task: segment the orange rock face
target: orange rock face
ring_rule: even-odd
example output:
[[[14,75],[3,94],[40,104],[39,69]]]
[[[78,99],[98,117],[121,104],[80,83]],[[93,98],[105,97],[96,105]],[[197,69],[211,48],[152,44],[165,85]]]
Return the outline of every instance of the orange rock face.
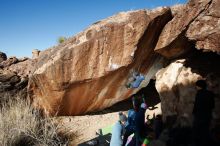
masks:
[[[41,52],[36,64],[35,69],[29,80],[29,91],[30,95],[33,99],[35,105],[39,106],[45,109],[51,114],[59,113],[57,115],[77,115],[89,112],[103,109],[129,97],[131,95],[147,84],[150,78],[162,67],[163,59],[157,54],[154,51],[157,41],[162,29],[166,23],[172,19],[170,8],[159,8],[151,11],[144,10],[124,12],[108,18],[92,25],[84,31],[60,44],[60,45],[42,52]],[[128,73],[132,70],[136,70],[144,74],[146,79],[142,83],[140,88],[136,89],[127,89],[125,86],[128,79],[132,74]]]
[[[218,40],[220,37],[220,23],[219,18],[220,14],[219,12],[220,2],[217,0],[199,0],[201,1],[194,0],[190,0],[187,5],[182,7],[177,11],[174,7],[174,17],[164,28],[159,38],[155,51],[159,53],[168,58],[174,58],[179,56],[185,53],[192,48],[203,49],[207,51],[211,51],[215,52],[220,53],[220,45]]]
[[[205,51],[209,51],[211,50],[213,52],[220,53],[220,40],[219,42],[220,34],[220,11],[219,9],[220,5],[220,1],[218,0],[212,0],[210,3],[210,4],[206,10],[201,13],[192,23],[187,31],[187,36],[189,39],[189,40],[197,42],[195,44],[195,45],[197,49],[204,49]]]

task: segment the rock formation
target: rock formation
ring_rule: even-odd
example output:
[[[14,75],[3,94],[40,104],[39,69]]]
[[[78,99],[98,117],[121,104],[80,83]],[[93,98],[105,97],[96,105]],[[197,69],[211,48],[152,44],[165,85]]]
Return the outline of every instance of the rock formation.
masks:
[[[192,121],[192,109],[193,109],[196,91],[194,83],[200,78],[206,79],[209,84],[209,90],[213,91],[216,95],[215,104],[215,113],[219,112],[219,100],[220,90],[218,90],[219,86],[219,79],[220,69],[218,68],[220,59],[218,55],[220,52],[220,47],[218,39],[220,38],[219,27],[220,27],[219,20],[219,12],[218,8],[220,4],[218,0],[199,0],[201,1],[190,0],[186,6],[182,7],[182,10],[176,12],[173,19],[165,26],[160,36],[157,44],[155,50],[157,52],[168,58],[173,59],[171,64],[167,67],[159,71],[156,76],[156,87],[161,97],[162,111],[165,120],[167,116],[177,115],[178,117],[182,115],[187,115],[189,120]],[[220,117],[215,115],[215,120],[220,119]],[[214,76],[216,80],[210,79],[210,76]],[[179,58],[186,60],[184,61],[175,60]],[[204,53],[208,51],[217,53]],[[203,51],[194,51],[197,49]],[[214,83],[215,89],[212,87]]]
[[[156,47],[155,51],[169,58],[173,58],[179,56],[183,54],[194,47],[194,42],[197,49],[211,50],[218,53],[220,52],[219,48],[220,46],[217,40],[220,36],[219,31],[220,24],[219,23],[219,11],[217,7],[220,5],[218,0],[202,0],[198,1],[194,0],[191,0],[181,11],[177,11],[177,13],[174,17],[164,28],[161,34]]]
[[[217,53],[220,53],[220,44],[219,40],[220,36],[220,20],[219,22],[220,14],[219,8],[220,4],[220,1],[218,0],[211,0],[213,1],[209,1],[209,2],[203,11],[199,15],[190,25],[186,33],[187,38],[192,41],[195,41],[196,48],[199,49],[203,49],[208,51],[210,50]]]
[[[1,68],[9,67],[9,66],[18,62],[18,59],[14,56],[12,57],[10,57],[6,60],[1,62],[0,65]]]
[[[7,100],[4,95],[8,94],[13,98],[15,94],[20,93],[26,97],[27,95],[32,99],[34,106],[41,108],[47,113],[60,116],[77,115],[82,115],[87,113],[101,110],[111,106],[120,101],[127,99],[134,94],[145,94],[147,103],[149,107],[146,113],[147,116],[162,113],[163,119],[165,121],[173,116],[177,117],[176,124],[185,120],[187,124],[192,125],[193,117],[192,113],[194,105],[197,90],[195,86],[195,82],[200,79],[206,80],[209,90],[215,94],[215,109],[214,107],[212,126],[220,126],[220,51],[220,0],[189,0],[188,4],[169,7],[162,7],[151,10],[139,10],[120,13],[106,19],[96,22],[83,31],[59,44],[59,45],[41,52],[38,50],[33,50],[33,55],[32,59],[26,58],[7,57],[5,53],[0,52],[0,107],[2,101]],[[139,88],[133,89],[125,88],[134,71],[141,73],[145,76],[145,80],[141,84]],[[150,144],[163,145],[162,141],[158,140]],[[152,82],[147,86],[151,78]],[[165,139],[165,130],[163,139]],[[153,86],[155,83],[156,89]]]
[[[33,63],[31,59],[25,58],[18,59],[15,57],[9,57],[8,59],[1,62],[0,65],[0,96],[1,100],[0,101],[7,100],[5,97],[6,94],[11,97],[13,98],[15,94],[21,94],[24,98],[27,94],[28,76],[31,71],[34,61]],[[8,57],[3,57],[6,58]]]
[[[0,63],[8,59],[7,58],[7,57],[5,53],[1,52],[0,53]]]
[[[39,57],[40,51],[41,50],[35,49],[32,51],[32,59],[37,59]]]
[[[58,112],[59,115],[75,115],[103,109],[129,97],[129,96],[138,91],[141,87],[137,89],[127,89],[125,86],[128,79],[131,75],[130,71],[135,70],[146,75],[146,79],[141,86],[146,85],[151,78],[162,66],[161,57],[153,51],[160,33],[165,24],[171,19],[171,12],[169,8],[159,8],[151,11],[143,10],[126,12],[121,13],[96,23],[74,37],[67,40],[58,46],[41,52],[36,65],[36,69],[31,76],[29,84],[29,91],[33,94],[32,96],[35,104],[46,109],[50,113]]]
[[[200,79],[205,79],[208,85],[208,89],[216,94],[215,102],[214,117],[216,121],[220,119],[220,117],[218,113],[220,109],[219,110],[220,104],[219,92],[220,87],[219,82],[220,84],[220,79],[219,75],[220,73],[220,69],[215,67],[220,65],[220,56],[213,53],[204,53],[200,51],[195,51],[197,52],[192,52],[192,54],[184,59],[177,60],[166,67],[157,72],[156,77],[156,88],[160,95],[161,101],[161,106],[164,118],[175,115],[180,116],[187,116],[192,124],[192,112],[194,105],[195,97],[197,90],[195,86],[195,82]]]
[[[183,58],[182,60],[178,60],[172,63],[168,66],[167,67],[160,70],[156,75],[156,88],[159,93],[160,93],[161,102],[162,106],[161,106],[163,113],[163,117],[167,118],[166,117],[174,115],[184,115],[186,114],[190,116],[192,115],[192,111],[194,104],[195,96],[197,91],[195,87],[195,83],[198,79],[202,79],[202,77],[201,76],[197,74],[192,72],[191,69],[184,66],[185,61]]]
[[[218,39],[220,38],[219,31],[219,9],[220,4],[218,0],[191,0],[185,5],[180,5],[169,8],[158,8],[154,10],[143,10],[124,12],[118,14],[101,21],[95,23],[85,30],[73,37],[66,40],[62,43],[55,47],[42,51],[36,60],[35,66],[29,80],[29,92],[35,106],[46,109],[50,114],[67,115],[77,115],[103,109],[129,97],[148,84],[148,81],[155,76],[156,72],[161,69],[156,76],[156,86],[158,91],[161,96],[162,108],[164,119],[171,114],[181,115],[187,114],[190,118],[196,91],[193,84],[200,78],[207,78],[208,82],[212,72],[217,79],[219,76],[219,70],[212,69],[211,66],[219,61],[220,45]],[[127,89],[125,87],[133,69],[145,75],[146,78],[139,88],[135,89]],[[209,60],[201,60],[201,58],[207,58],[205,51],[215,52]],[[206,55],[197,59],[202,61],[197,63],[195,53],[199,56]],[[169,65],[166,68],[162,69],[165,65]],[[218,95],[220,90],[215,90]],[[198,52],[195,50],[203,50]],[[166,60],[162,56],[167,58]],[[210,59],[215,58],[216,60]]]

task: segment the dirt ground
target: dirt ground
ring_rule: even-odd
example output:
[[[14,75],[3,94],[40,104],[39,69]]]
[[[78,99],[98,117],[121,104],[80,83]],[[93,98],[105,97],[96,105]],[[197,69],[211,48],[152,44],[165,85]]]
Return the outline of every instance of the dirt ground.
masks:
[[[79,145],[82,146],[87,146],[86,142],[91,140],[94,139],[99,139],[100,144],[98,145],[106,146],[104,145],[109,145],[108,142],[110,140],[110,136],[107,137],[108,141],[105,140],[107,139],[100,139],[101,138],[96,135],[96,132],[100,129],[114,124],[118,119],[118,112],[121,111],[127,114],[127,111],[132,108],[131,100],[127,100],[119,103],[111,107],[100,112],[92,113],[87,115],[81,116],[57,117],[59,118],[55,119],[58,120],[69,132],[72,138],[71,142],[71,146]],[[148,114],[150,119],[151,118],[153,117],[153,114],[158,115],[156,114],[161,114],[161,107],[159,102],[158,104],[149,108],[146,112],[146,118]]]

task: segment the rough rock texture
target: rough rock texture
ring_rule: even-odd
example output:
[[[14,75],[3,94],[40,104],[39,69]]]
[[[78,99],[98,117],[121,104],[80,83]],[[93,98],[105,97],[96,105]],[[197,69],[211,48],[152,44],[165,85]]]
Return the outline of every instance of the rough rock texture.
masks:
[[[208,8],[204,11],[192,22],[187,31],[187,36],[189,39],[190,40],[195,41],[196,47],[197,49],[201,49],[210,50],[214,52],[220,53],[220,40],[219,42],[220,34],[220,9],[219,11],[220,5],[220,1],[218,0],[212,0],[212,1]]]
[[[176,5],[169,7],[171,8],[172,16],[174,17],[180,13],[184,10],[186,9],[186,4],[180,4]]]
[[[145,10],[133,11],[118,14],[102,21],[96,23],[74,37],[67,40],[58,46],[41,52],[36,65],[36,69],[30,79],[29,86],[29,90],[32,94],[34,104],[44,108],[50,113],[54,114],[56,111],[60,115],[74,115],[102,109],[110,106],[118,102],[127,98],[148,83],[149,79],[162,67],[162,58],[153,51],[157,42],[160,33],[165,24],[172,19],[170,8],[158,8],[158,9],[150,11]],[[134,69],[146,75],[146,79],[139,89],[126,89],[125,86],[127,79],[131,76],[130,71]]]
[[[32,59],[37,59],[38,58],[41,51],[37,49],[34,49],[32,52]]]
[[[25,58],[17,59],[16,57],[12,57],[2,62],[1,65],[2,65],[0,69],[0,103],[4,100],[8,100],[4,98],[7,93],[8,96],[6,97],[14,97],[14,95],[20,93],[22,97],[23,96],[25,97],[27,94],[28,76],[31,71],[34,62],[32,62],[32,60]]]
[[[28,75],[32,72],[35,62],[37,61],[29,59],[25,59],[23,62],[23,60],[19,60],[21,61],[15,64],[10,65],[12,66],[7,67],[7,69],[13,72],[16,72],[16,74],[22,77],[30,76]]]
[[[66,40],[57,46],[41,52],[37,50],[33,50],[33,60],[25,58],[19,59],[12,57],[8,59],[5,54],[0,52],[0,98],[3,98],[3,94],[10,92],[12,96],[21,90],[27,93],[26,88],[28,82],[28,91],[29,95],[33,100],[34,105],[45,109],[49,114],[68,115],[79,115],[94,111],[101,110],[127,98],[138,91],[142,92],[141,87],[144,90],[150,79],[156,75],[156,86],[157,90],[160,95],[163,118],[166,119],[170,116],[175,115],[180,119],[179,117],[183,116],[192,122],[192,113],[196,92],[195,83],[198,79],[203,78],[207,80],[209,90],[213,91],[216,95],[215,102],[215,107],[213,116],[216,123],[220,123],[220,67],[220,58],[218,54],[220,53],[220,13],[219,9],[220,5],[220,0],[191,0],[185,5],[179,5],[168,8],[158,8],[151,11],[143,10],[124,12],[95,23],[85,30],[73,37]],[[133,69],[145,75],[145,79],[138,89],[127,89],[125,86],[130,78]],[[165,59],[158,54],[159,53],[170,60]],[[148,94],[149,99],[155,96]],[[169,65],[162,69],[160,69],[166,65]]]
[[[168,116],[177,115],[177,117],[184,116],[188,117],[189,121],[193,122],[192,121],[192,112],[194,105],[195,95],[197,91],[195,87],[195,82],[199,79],[206,79],[208,85],[208,89],[216,94],[215,101],[214,117],[214,121],[219,121],[220,119],[219,110],[220,112],[220,79],[219,75],[220,73],[220,69],[216,66],[220,66],[220,56],[216,54],[212,53],[204,53],[200,51],[196,52],[191,52],[192,55],[189,55],[186,59],[178,60],[172,63],[167,67],[160,70],[156,75],[156,88],[160,95],[161,101],[161,106],[164,119],[166,119]]]
[[[7,57],[5,53],[1,52],[0,53],[0,63],[8,59],[7,58]]]
[[[195,83],[197,80],[202,78],[201,76],[197,74],[192,72],[190,68],[185,67],[184,64],[185,60],[183,58],[182,60],[178,60],[172,63],[167,67],[163,69],[160,70],[156,75],[156,88],[160,95],[161,101],[161,106],[164,119],[165,119],[169,116],[175,115],[179,115],[180,116],[186,114],[191,117],[194,104],[195,96],[197,91],[195,87]]]
[[[17,58],[13,56],[13,57],[8,58],[7,60],[3,61],[0,63],[0,67],[3,68],[8,67],[13,64],[18,63],[18,59]]]
[[[175,62],[164,69],[157,74],[157,83],[158,91],[161,95],[162,107],[165,117],[170,114],[187,114],[190,118],[195,92],[194,83],[198,78],[205,77],[210,73],[214,73],[217,78],[217,73],[208,66],[209,71],[204,69],[207,63],[205,61],[195,64],[200,68],[193,66],[192,58],[197,58],[192,55],[196,49],[200,49],[219,53],[219,21],[219,12],[218,8],[220,5],[218,0],[191,0],[185,5],[179,5],[168,8],[159,8],[151,11],[145,10],[133,11],[120,13],[104,20],[95,23],[85,30],[77,35],[67,40],[58,46],[46,50],[40,53],[36,60],[37,62],[29,83],[29,91],[35,105],[45,109],[52,114],[58,112],[59,115],[76,115],[103,109],[129,97],[143,87],[147,85],[149,81],[162,66],[167,62],[155,52],[157,52],[166,57],[172,59],[180,57],[186,60],[185,63]],[[146,78],[138,89],[126,89],[125,86],[131,76],[131,70],[135,70],[144,74]],[[183,110],[185,105],[189,106],[188,111]],[[169,96],[166,99],[166,92]],[[213,65],[214,61],[209,64]]]
[[[182,63],[178,60],[173,62],[167,67],[159,71],[156,76],[156,87],[161,97],[162,110],[164,119],[172,115],[177,115],[178,118],[183,115],[188,117],[189,121],[192,121],[192,109],[193,109],[196,91],[194,83],[196,82],[198,78],[202,78],[206,79],[209,85],[209,90],[216,92],[214,116],[215,121],[220,121],[219,111],[220,103],[219,77],[220,73],[220,69],[218,68],[220,60],[219,56],[213,53],[203,53],[209,51],[219,54],[220,52],[220,46],[219,42],[220,34],[220,13],[219,9],[220,5],[220,0],[190,0],[187,5],[174,7],[171,8],[172,12],[174,18],[165,26],[160,36],[157,44],[155,50],[157,52],[168,58],[176,58],[181,57],[185,59],[184,63]],[[196,49],[201,50],[204,52],[196,51]]]
[[[220,35],[219,34],[219,10],[220,2],[217,0],[190,0],[186,6],[180,9],[183,9],[176,12],[173,19],[165,26],[160,36],[159,40],[155,49],[155,51],[169,58],[174,58],[181,55],[185,53],[196,45],[196,49],[203,49],[220,53],[219,47],[219,43],[218,39]]]

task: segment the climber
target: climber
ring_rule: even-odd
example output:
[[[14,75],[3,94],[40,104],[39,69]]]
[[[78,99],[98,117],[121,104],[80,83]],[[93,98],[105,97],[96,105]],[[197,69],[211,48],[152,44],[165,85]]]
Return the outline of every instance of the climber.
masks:
[[[137,72],[133,72],[132,76],[133,78],[132,82],[129,83],[125,86],[128,88],[138,88],[143,80],[146,78],[141,74]]]
[[[140,146],[143,141],[143,140],[145,137],[145,131],[146,133],[145,128],[146,130],[145,126],[146,128],[145,123],[145,113],[147,108],[147,104],[146,103],[142,103],[141,106],[135,116],[135,125],[136,129],[135,134],[136,142],[136,146]]]
[[[117,121],[113,127],[111,139],[110,144],[110,146],[122,146],[123,143],[122,138],[124,130],[125,122],[126,124],[127,119],[126,115],[125,115],[121,112],[119,112],[119,121]]]
[[[132,134],[135,133],[136,128],[135,127],[135,117],[136,113],[138,110],[140,106],[140,101],[139,103],[137,99],[134,95],[132,98],[132,101],[133,109],[128,110],[128,119],[125,126],[125,133],[123,139],[123,146],[125,146],[127,142],[128,137]]]
[[[197,94],[196,94],[193,112],[194,119],[193,123],[194,141],[196,146],[205,146],[209,145],[209,128],[212,117],[212,111],[214,108],[214,94],[210,91],[207,90],[207,85],[205,81],[203,80],[198,80],[196,83],[196,87],[198,90]]]

